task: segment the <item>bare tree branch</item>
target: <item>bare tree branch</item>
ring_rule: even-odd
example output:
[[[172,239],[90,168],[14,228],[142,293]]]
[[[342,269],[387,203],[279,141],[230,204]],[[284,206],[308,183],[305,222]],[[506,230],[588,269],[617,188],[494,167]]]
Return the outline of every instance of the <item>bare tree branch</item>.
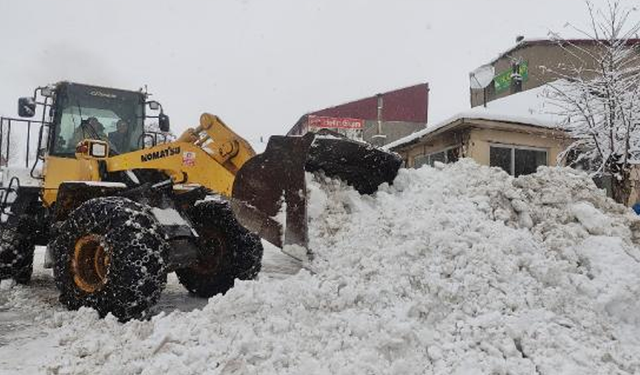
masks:
[[[611,0],[604,9],[596,9],[590,2],[586,2],[590,27],[586,30],[570,25],[574,31],[587,38],[588,42],[581,40],[567,40],[554,33],[550,33],[566,57],[565,62],[557,67],[543,67],[545,71],[552,73],[563,81],[548,85],[551,89],[549,95],[559,114],[568,119],[562,128],[575,140],[562,155],[567,156],[568,152],[579,153],[575,161],[588,163],[593,174],[609,174],[622,183],[628,177],[631,163],[640,162],[640,47],[635,39],[640,29],[640,21],[636,21],[635,8],[624,8],[622,0]]]

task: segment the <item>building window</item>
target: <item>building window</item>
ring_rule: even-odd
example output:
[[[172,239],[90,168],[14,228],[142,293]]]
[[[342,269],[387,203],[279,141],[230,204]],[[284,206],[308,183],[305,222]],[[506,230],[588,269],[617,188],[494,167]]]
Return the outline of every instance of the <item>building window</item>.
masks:
[[[446,162],[446,156],[445,152],[436,152],[438,153],[434,153],[429,156],[429,164],[432,166],[434,166],[435,162],[447,163]]]
[[[525,174],[535,173],[538,167],[542,165],[547,165],[547,151],[543,149],[509,146],[490,146],[490,166],[500,167],[511,175],[518,176]]]
[[[419,155],[414,158],[414,168],[419,168],[424,165],[429,163],[429,155]]]
[[[455,148],[450,148],[446,151],[446,155],[447,163],[453,163],[458,161],[460,152],[460,148],[458,147],[453,147]]]
[[[506,171],[510,174],[512,174],[512,156],[513,148],[498,147],[490,146],[490,166],[494,166],[499,167]]]
[[[429,154],[416,156],[414,159],[414,168],[419,168],[424,165],[427,164],[434,167],[435,162],[450,163],[456,162],[459,158],[459,146],[454,146],[441,151]]]

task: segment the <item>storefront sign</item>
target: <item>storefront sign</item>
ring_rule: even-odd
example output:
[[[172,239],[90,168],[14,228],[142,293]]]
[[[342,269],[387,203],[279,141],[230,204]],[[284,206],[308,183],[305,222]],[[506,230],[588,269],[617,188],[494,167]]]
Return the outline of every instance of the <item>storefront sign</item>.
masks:
[[[322,128],[333,129],[362,129],[364,126],[364,120],[360,119],[344,118],[329,117],[321,116],[317,116],[309,115],[308,122],[309,128],[314,128],[318,129]]]

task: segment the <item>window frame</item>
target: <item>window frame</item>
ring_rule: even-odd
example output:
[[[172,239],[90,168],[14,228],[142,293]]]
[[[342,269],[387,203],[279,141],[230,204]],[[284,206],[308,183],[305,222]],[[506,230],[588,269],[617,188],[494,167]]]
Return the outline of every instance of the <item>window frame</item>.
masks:
[[[56,149],[56,144],[58,136],[61,130],[63,112],[63,103],[67,100],[69,95],[84,95],[90,90],[98,90],[102,88],[95,86],[91,86],[76,84],[65,84],[61,85],[55,97],[53,106],[55,111],[50,127],[48,141],[48,153],[52,156],[68,158],[75,158],[75,147],[66,151]],[[140,125],[141,135],[146,133],[145,125],[146,115],[146,97],[142,93],[130,91],[108,88],[108,92],[116,92],[137,97],[139,108],[142,111],[136,115],[136,121],[140,121]],[[128,151],[133,152],[141,150],[145,147],[143,146],[135,150]],[[133,136],[133,131],[130,130],[129,136]]]
[[[507,171],[508,174],[515,177],[515,152],[516,150],[545,152],[545,166],[549,166],[549,148],[538,147],[532,146],[524,146],[512,144],[494,143],[489,143],[489,163],[490,167],[491,153],[491,147],[500,148],[505,148],[510,149],[510,171]],[[495,166],[499,168],[501,167]]]
[[[453,146],[449,146],[445,148],[429,153],[425,154],[425,153],[417,155],[413,157],[413,169],[418,168],[423,166],[424,165],[428,165],[433,167],[433,163],[432,165],[431,160],[432,155],[443,153],[444,155],[445,164],[449,164],[450,163],[448,159],[448,151],[452,149],[460,148],[462,146],[460,145],[455,145]],[[427,162],[417,167],[416,166],[416,159],[419,158],[423,158],[421,157],[425,157],[427,158]]]

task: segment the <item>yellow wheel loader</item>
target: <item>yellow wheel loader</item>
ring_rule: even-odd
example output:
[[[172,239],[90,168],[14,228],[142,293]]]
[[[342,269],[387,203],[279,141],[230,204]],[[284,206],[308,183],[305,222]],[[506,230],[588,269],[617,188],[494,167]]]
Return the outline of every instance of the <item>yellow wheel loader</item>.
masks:
[[[382,182],[392,182],[401,163],[398,156],[331,134],[310,134],[300,137],[272,136],[263,154],[256,155],[249,144],[212,114],[201,114],[199,125],[176,138],[169,133],[169,119],[159,102],[148,100],[147,93],[65,82],[35,89],[33,97],[20,98],[18,105],[19,118],[0,118],[0,164],[2,168],[2,186],[0,190],[0,278],[13,278],[21,284],[31,279],[34,246],[46,246],[45,267],[52,268],[62,304],[73,309],[88,305],[103,315],[111,313],[122,320],[143,317],[160,296],[168,272],[175,272],[188,292],[204,297],[226,292],[237,279],[253,279],[260,270],[263,250],[260,237],[282,248],[289,245],[308,249],[305,172],[319,172],[342,179],[364,194],[373,193]]]

